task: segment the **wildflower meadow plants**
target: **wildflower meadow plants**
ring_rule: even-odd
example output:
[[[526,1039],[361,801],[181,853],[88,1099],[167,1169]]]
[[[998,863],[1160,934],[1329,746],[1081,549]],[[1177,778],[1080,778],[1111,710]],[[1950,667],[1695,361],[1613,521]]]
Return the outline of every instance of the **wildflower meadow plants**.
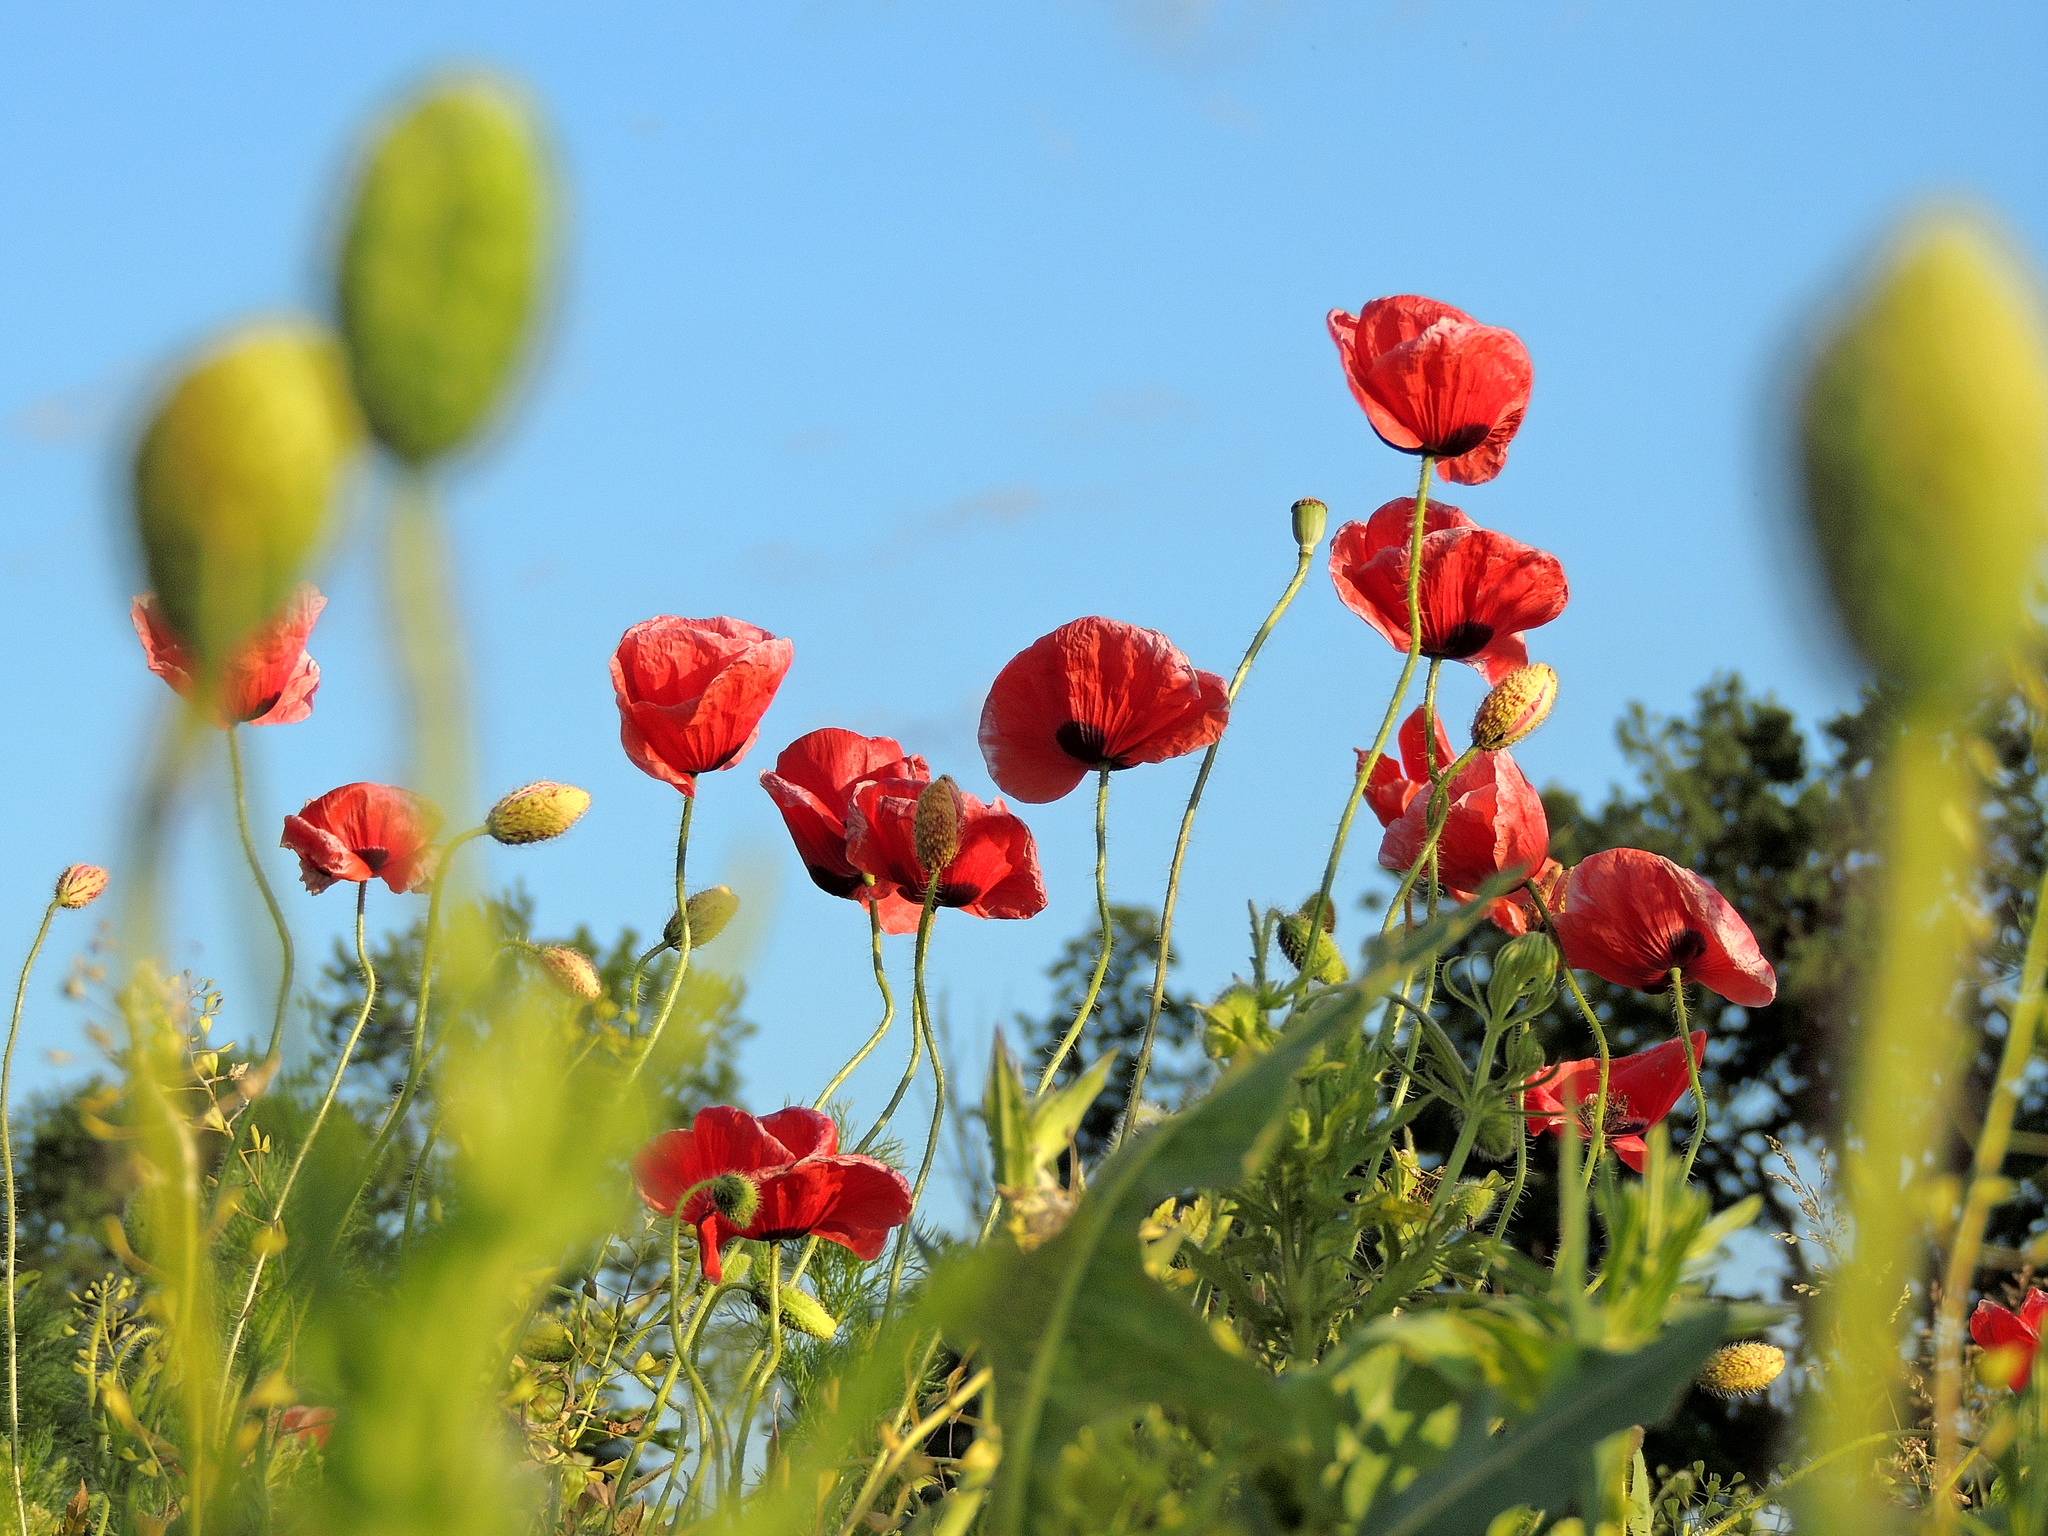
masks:
[[[1200,1010],[1214,1073],[1173,1105],[1146,1098],[1190,836],[1260,650],[1307,584],[1329,527],[1320,499],[1289,509],[1293,567],[1229,678],[1134,623],[1084,615],[1025,645],[989,682],[975,766],[828,724],[788,738],[768,718],[797,648],[740,617],[627,616],[609,667],[625,757],[677,792],[673,905],[647,915],[654,943],[537,942],[492,915],[458,853],[480,839],[514,849],[572,834],[590,795],[543,779],[470,810],[465,671],[439,517],[440,467],[499,422],[547,303],[561,206],[532,107],[502,82],[468,75],[432,82],[372,136],[341,221],[332,320],[269,321],[228,333],[167,377],[133,452],[139,660],[172,688],[123,861],[61,874],[21,972],[0,1086],[3,1113],[32,966],[62,915],[113,891],[120,905],[106,1044],[117,1072],[87,1121],[125,1167],[102,1278],[69,1295],[18,1269],[15,1142],[7,1128],[8,1521],[26,1532],[838,1533],[1358,1532],[1378,1536],[1695,1533],[2048,1530],[2037,1290],[1988,1293],[1987,1213],[2014,1198],[2012,1102],[2035,1057],[2048,939],[2034,917],[1989,1100],[1961,1102],[1954,995],[1980,926],[1963,895],[1977,852],[1977,697],[2041,667],[2034,584],[2048,516],[2048,361],[2033,283],[1986,225],[1952,212],[1910,224],[1817,343],[1804,397],[1804,482],[1818,548],[1847,630],[1900,708],[1881,783],[1888,842],[1842,1038],[1854,1085],[1835,1132],[1846,1243],[1803,1309],[1717,1298],[1724,1241],[1760,1219],[1754,1198],[1721,1208],[1692,1170],[1714,1121],[1702,1067],[1734,1010],[1768,1007],[1780,982],[1740,911],[1700,874],[1639,848],[1558,860],[1544,801],[1514,757],[1569,685],[1530,652],[1571,596],[1562,561],[1433,497],[1502,476],[1532,400],[1533,360],[1517,335],[1429,297],[1391,296],[1327,317],[1344,383],[1415,483],[1329,539],[1333,595],[1365,622],[1342,668],[1388,684],[1290,910],[1255,907],[1241,973]],[[799,864],[872,951],[875,1021],[807,1102],[759,1113],[685,1092],[731,997],[697,959],[734,917],[733,892],[690,884],[692,818],[725,814],[748,766],[783,817]],[[926,995],[931,950],[962,919],[1033,920],[1051,882],[1025,815],[962,786],[976,769],[1027,810],[1094,787],[1094,965],[1039,1059],[1017,1062],[1000,1039],[976,1084],[988,1195],[953,1232],[931,1217],[931,1174],[960,1094]],[[243,731],[317,716],[319,593],[306,579],[342,494],[378,487],[411,770],[406,786],[350,781],[269,822],[249,803]],[[247,1039],[215,1040],[224,1000],[164,960],[158,924],[176,807],[224,756],[244,865],[275,929],[281,984]],[[1160,897],[1148,1017],[1132,1058],[1099,1048],[1101,990],[1120,936],[1107,882],[1110,787],[1187,796]],[[1644,1439],[1694,1385],[1719,1398],[1796,1391],[1802,1429],[1768,1486],[1649,1466]],[[295,1050],[293,938],[274,891],[288,850],[309,892],[352,887],[354,991],[329,1051]],[[1364,943],[1348,940],[1335,892],[1363,806],[1393,893]],[[1669,1038],[1620,1055],[1578,975],[1657,1000]],[[894,1041],[905,1065],[882,1112],[863,1124],[838,1097],[853,1070]],[[1443,663],[1470,664],[1491,688],[1467,731],[1439,707]],[[419,931],[416,950],[371,944],[373,887]],[[1126,1109],[1099,1157],[1076,1134],[1114,1084]],[[362,1078],[372,1028],[400,1029],[387,1081]],[[887,937],[910,936],[908,997],[892,986]],[[930,1121],[895,1118],[922,1076]],[[1555,1239],[1517,1235],[1539,1198]]]

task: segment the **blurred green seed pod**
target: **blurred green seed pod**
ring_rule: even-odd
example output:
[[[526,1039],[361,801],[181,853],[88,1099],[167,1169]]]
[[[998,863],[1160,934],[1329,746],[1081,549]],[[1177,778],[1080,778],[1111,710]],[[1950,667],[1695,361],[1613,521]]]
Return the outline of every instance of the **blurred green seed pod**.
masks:
[[[1483,1179],[1474,1181],[1459,1181],[1446,1205],[1459,1224],[1468,1227],[1476,1226],[1492,1209],[1501,1191],[1501,1184],[1498,1175],[1490,1174]]]
[[[1488,984],[1487,1002],[1496,1019],[1505,1019],[1525,997],[1547,1000],[1556,985],[1558,951],[1552,939],[1543,932],[1529,932],[1511,939],[1496,951]]]
[[[522,96],[502,81],[468,74],[436,81],[397,114],[370,149],[356,183],[342,241],[338,277],[339,313],[357,395],[378,439],[400,458],[418,465],[442,456],[472,437],[502,400],[531,344],[551,265],[553,187],[538,125]]]
[[[1493,1105],[1483,1113],[1475,1130],[1473,1152],[1487,1161],[1498,1163],[1512,1159],[1520,1143],[1523,1123],[1520,1116],[1510,1105]]]
[[[1851,639],[1871,666],[1917,695],[1967,689],[2012,648],[2026,627],[2048,515],[2048,346],[2034,282],[2002,239],[1972,215],[1950,212],[1925,217],[1905,229],[1871,281],[1823,344],[1808,380],[1804,403],[1803,481],[1813,534],[1838,613]]]
[[[560,1363],[573,1358],[575,1351],[574,1341],[568,1329],[558,1321],[550,1319],[538,1320],[528,1328],[522,1340],[519,1353],[528,1360],[552,1363]]]
[[[349,393],[341,352],[327,332],[308,321],[282,320],[257,323],[231,333],[198,357],[158,399],[138,444],[133,467],[134,515],[147,577],[171,626],[196,652],[209,672],[283,607],[321,540],[343,471],[362,443],[361,421]]]
[[[815,1297],[794,1285],[784,1284],[778,1292],[783,1323],[813,1337],[828,1341],[836,1337],[840,1324]],[[749,1282],[744,1293],[765,1317],[771,1314],[770,1298],[766,1286],[758,1282]]]

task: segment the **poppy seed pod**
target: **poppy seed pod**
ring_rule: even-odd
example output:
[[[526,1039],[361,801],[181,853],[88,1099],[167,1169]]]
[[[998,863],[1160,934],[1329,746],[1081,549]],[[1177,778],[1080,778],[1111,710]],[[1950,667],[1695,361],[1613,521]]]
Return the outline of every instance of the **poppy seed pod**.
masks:
[[[108,873],[102,868],[87,864],[74,864],[62,872],[56,881],[54,898],[58,906],[67,909],[77,909],[87,906],[102,894],[108,883]]]
[[[523,99],[499,81],[474,76],[439,81],[400,113],[371,148],[356,184],[339,258],[338,301],[355,389],[377,437],[400,458],[417,465],[441,456],[470,438],[499,402],[529,344],[549,264],[552,189],[537,127]]]
[[[1697,1385],[1715,1396],[1730,1398],[1761,1392],[1782,1374],[1786,1361],[1782,1350],[1767,1343],[1751,1341],[1724,1346],[1709,1356],[1696,1377]]]
[[[587,810],[592,800],[587,792],[574,786],[541,780],[508,793],[493,806],[485,819],[485,830],[494,840],[505,845],[520,845],[557,838],[569,830]]]
[[[1493,687],[1476,712],[1471,729],[1472,744],[1484,751],[1502,751],[1519,743],[1543,723],[1556,703],[1559,681],[1556,671],[1545,663],[1535,663],[1512,670]]]
[[[743,1228],[752,1222],[760,1203],[760,1188],[755,1182],[739,1172],[726,1172],[712,1179],[706,1187],[712,1206],[723,1219],[735,1227]]]
[[[918,862],[931,877],[937,878],[958,855],[962,837],[962,809],[958,787],[950,775],[943,775],[925,787],[917,799],[913,825],[913,847]]]
[[[709,944],[723,932],[739,909],[741,899],[728,887],[721,885],[703,889],[691,895],[685,903],[689,919],[691,948],[695,950]],[[680,924],[672,914],[664,931],[664,941],[671,948],[678,947],[681,936]]]
[[[1804,403],[1803,484],[1814,540],[1840,619],[1859,651],[1874,668],[1917,694],[1967,688],[2016,643],[2026,626],[2041,542],[2048,531],[2048,347],[2034,283],[2002,241],[1974,217],[1951,213],[1922,219],[1904,233],[1864,293],[1822,346],[1807,382]]]
[[[361,423],[348,391],[340,352],[327,332],[304,321],[279,321],[248,327],[212,347],[173,383],[156,404],[136,450],[132,480],[136,528],[147,573],[166,621],[196,657],[207,679],[284,607],[321,538],[341,473],[361,442]]]
[[[1291,511],[1293,533],[1299,547],[1304,550],[1312,549],[1321,540],[1327,525],[1328,510],[1326,504],[1316,498],[1302,498],[1293,503]]]
[[[549,977],[565,994],[586,1002],[596,1001],[605,994],[602,982],[592,961],[579,950],[559,945],[540,948],[535,955]]]

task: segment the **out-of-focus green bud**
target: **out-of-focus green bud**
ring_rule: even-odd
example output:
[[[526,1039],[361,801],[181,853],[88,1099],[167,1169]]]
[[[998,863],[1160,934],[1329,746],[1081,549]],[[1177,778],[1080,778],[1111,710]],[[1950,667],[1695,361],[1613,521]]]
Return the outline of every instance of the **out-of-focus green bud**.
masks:
[[[439,80],[400,111],[371,149],[357,181],[345,229],[338,273],[339,309],[357,394],[378,438],[409,463],[423,463],[444,454],[471,437],[503,397],[532,336],[551,257],[552,186],[537,126],[521,95],[486,76]]]
[[[1274,1039],[1273,1030],[1261,1020],[1256,998],[1251,988],[1236,986],[1227,990],[1213,1003],[1201,1008],[1205,1020],[1204,1047],[1206,1054],[1218,1062],[1227,1063],[1246,1052],[1262,1053],[1271,1047]]]
[[[2014,645],[2025,625],[2048,515],[2048,349],[2034,283],[2002,241],[1975,218],[1951,212],[1910,225],[1865,291],[1824,344],[1807,385],[1804,407],[1804,479],[1814,536],[1838,612],[1851,638],[1873,667],[1919,693],[1967,687]]]
[[[307,322],[275,321],[244,327],[205,353],[170,386],[153,411],[136,450],[133,484],[136,527],[150,584],[172,629],[195,649],[210,672],[283,606],[322,536],[342,471],[361,443],[361,423],[347,389],[342,356],[327,332]]]
[[[558,1363],[571,1359],[575,1352],[573,1339],[568,1329],[560,1322],[550,1319],[542,1319],[530,1326],[522,1339],[519,1353],[529,1360]]]
[[[1475,1181],[1459,1181],[1446,1206],[1460,1225],[1471,1227],[1481,1222],[1492,1208],[1501,1191],[1502,1185],[1498,1175],[1489,1173],[1483,1179]]]
[[[1333,985],[1348,979],[1348,970],[1340,949],[1332,936],[1335,925],[1334,901],[1323,903],[1321,930],[1310,943],[1310,915],[1317,901],[1311,896],[1297,912],[1281,919],[1277,931],[1277,942],[1284,956],[1297,970],[1309,973],[1311,980]]]
[[[837,1335],[840,1325],[814,1296],[793,1285],[784,1284],[779,1291],[779,1301],[783,1323],[817,1339],[830,1341]],[[765,1284],[750,1281],[744,1292],[765,1318],[771,1314],[771,1301]]]
[[[741,899],[728,887],[721,885],[702,889],[689,897],[686,905],[690,923],[690,941],[693,950],[706,946],[721,934],[739,910]],[[681,925],[673,914],[664,929],[664,941],[671,949],[680,943]]]
[[[1495,952],[1488,984],[1488,1004],[1495,1019],[1505,1019],[1525,997],[1539,1000],[1539,1008],[1555,988],[1558,958],[1557,946],[1546,933],[1530,932],[1511,939]]]
[[[1506,1080],[1511,1083],[1520,1084],[1541,1073],[1547,1064],[1541,1046],[1525,1026],[1510,1038],[1504,1053]]]
[[[1322,538],[1327,525],[1328,509],[1322,501],[1312,498],[1303,498],[1294,503],[1291,510],[1293,534],[1301,549],[1312,549]]]

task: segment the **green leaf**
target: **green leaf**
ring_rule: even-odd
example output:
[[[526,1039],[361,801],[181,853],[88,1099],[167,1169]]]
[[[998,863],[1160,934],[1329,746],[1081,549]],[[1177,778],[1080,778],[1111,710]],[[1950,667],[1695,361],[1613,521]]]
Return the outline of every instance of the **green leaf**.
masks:
[[[1071,1142],[1082,1119],[1088,1109],[1103,1092],[1108,1076],[1120,1053],[1112,1050],[1096,1060],[1071,1083],[1032,1108],[1029,1129],[1029,1150],[1031,1173],[1050,1167]]]
[[[983,1115],[989,1138],[995,1183],[1009,1187],[1025,1186],[1033,1182],[1029,1129],[1030,1113],[1018,1074],[999,1032],[993,1047],[989,1079],[983,1102]]]

